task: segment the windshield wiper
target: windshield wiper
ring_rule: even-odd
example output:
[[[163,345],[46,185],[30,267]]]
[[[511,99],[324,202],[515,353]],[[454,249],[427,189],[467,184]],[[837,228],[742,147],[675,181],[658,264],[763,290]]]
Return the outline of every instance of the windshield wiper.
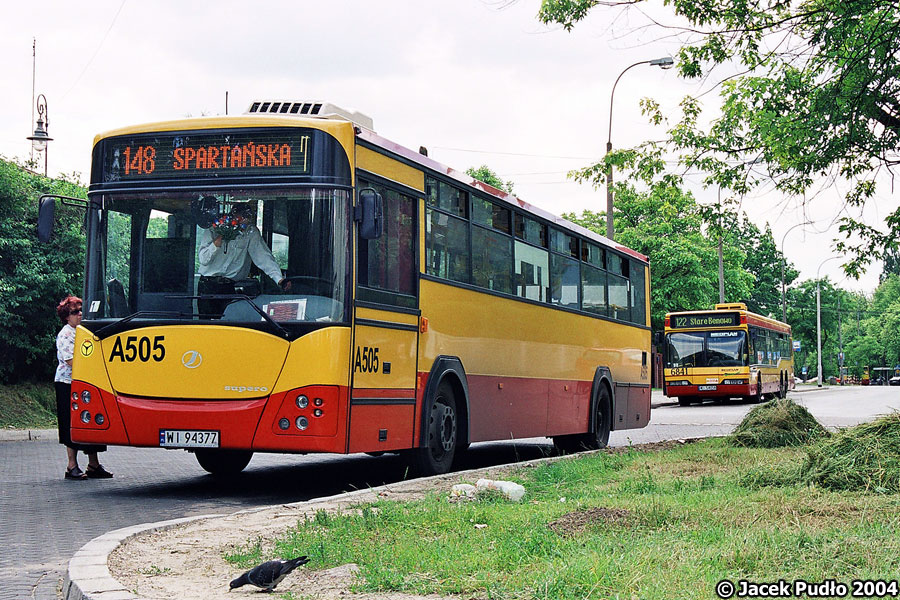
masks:
[[[266,321],[279,331],[286,339],[290,337],[290,333],[255,304],[249,296],[242,294],[206,294],[197,296],[179,295],[166,296],[165,299],[186,299],[233,300],[243,300],[250,304],[254,311],[260,315]],[[196,316],[202,316],[199,312]]]
[[[168,316],[181,317],[188,316],[188,314],[178,311],[139,311],[119,319],[103,327],[93,334],[96,336],[103,338],[102,334],[108,330],[114,329],[123,324],[133,320],[139,317],[155,317]]]

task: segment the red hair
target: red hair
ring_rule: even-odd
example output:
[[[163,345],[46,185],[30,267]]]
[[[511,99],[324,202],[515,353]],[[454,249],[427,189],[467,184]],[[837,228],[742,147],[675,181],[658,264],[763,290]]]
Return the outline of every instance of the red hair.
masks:
[[[72,295],[68,295],[57,305],[56,312],[63,323],[68,323],[68,318],[72,312],[81,309],[83,303],[81,298]]]

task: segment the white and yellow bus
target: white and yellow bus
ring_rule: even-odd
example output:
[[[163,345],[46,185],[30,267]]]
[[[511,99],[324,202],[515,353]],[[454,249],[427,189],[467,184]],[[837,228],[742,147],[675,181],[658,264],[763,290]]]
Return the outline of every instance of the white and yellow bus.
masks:
[[[748,311],[744,303],[716,304],[714,311],[692,311],[668,313],[665,318],[665,341],[663,345],[664,375],[664,391],[667,396],[677,398],[682,406],[708,399],[726,399],[734,396],[759,402],[766,396],[784,397],[789,389],[794,389],[794,376],[791,328],[786,324]]]
[[[76,442],[187,449],[213,474],[237,473],[247,465],[253,452],[406,453],[421,473],[443,473],[471,442],[547,436],[565,451],[605,446],[610,430],[644,427],[650,418],[648,268],[646,257],[376,135],[368,117],[320,103],[255,102],[245,115],[181,120],[118,129],[96,137],[87,211],[88,238],[83,321],[77,333],[72,390],[72,438]],[[238,280],[218,277],[228,292],[211,293],[204,287],[200,251],[210,229],[229,219],[259,231],[283,278],[254,269]],[[40,221],[46,238],[55,203],[76,200],[44,197]]]

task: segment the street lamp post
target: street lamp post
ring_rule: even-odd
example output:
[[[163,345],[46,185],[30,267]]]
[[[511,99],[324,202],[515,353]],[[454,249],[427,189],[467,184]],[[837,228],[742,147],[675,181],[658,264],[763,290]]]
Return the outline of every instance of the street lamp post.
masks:
[[[824,264],[841,257],[831,257],[824,260],[819,266],[817,270],[816,281],[817,322],[817,387],[821,388],[823,386],[822,379],[822,355],[821,332],[821,310],[820,287],[819,271]]]
[[[782,296],[783,318],[783,322],[787,322],[786,315],[786,294],[785,271],[786,258],[784,254],[784,244],[788,233],[797,227],[808,224],[810,224],[810,221],[796,224],[788,229],[783,236],[780,249],[781,255],[781,278]]]
[[[44,175],[47,176],[48,154],[47,146],[49,141],[52,141],[48,134],[49,122],[49,112],[46,98],[43,94],[39,94],[37,100],[38,117],[33,135],[25,138],[32,141],[33,150],[44,153],[45,163]]]
[[[609,131],[608,140],[606,150],[608,156],[612,150],[612,144],[611,140],[612,128],[613,102],[615,90],[618,83],[621,78],[627,71],[636,66],[646,64],[657,66],[664,70],[671,68],[674,64],[674,60],[670,57],[663,57],[655,59],[637,62],[625,68],[619,75],[613,84],[610,100]],[[607,232],[606,237],[612,240],[614,236],[613,213],[613,193],[612,189],[613,179],[612,166],[607,164]]]

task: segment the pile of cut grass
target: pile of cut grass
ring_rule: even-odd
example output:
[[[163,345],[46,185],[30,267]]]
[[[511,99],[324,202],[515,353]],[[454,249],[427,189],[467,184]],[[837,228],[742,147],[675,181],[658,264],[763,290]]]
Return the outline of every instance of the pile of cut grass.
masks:
[[[881,493],[900,493],[900,413],[894,413],[874,421],[843,430],[827,439],[822,440],[808,448],[808,457],[803,467],[802,477],[806,481],[831,490],[865,491]]]
[[[806,408],[789,399],[775,399],[752,409],[728,439],[731,444],[738,447],[769,448],[800,446],[813,442],[829,434],[825,429]]]
[[[9,428],[51,428],[56,427],[56,404],[54,388],[52,382],[45,383],[25,383],[10,385],[0,385],[0,427]]]

